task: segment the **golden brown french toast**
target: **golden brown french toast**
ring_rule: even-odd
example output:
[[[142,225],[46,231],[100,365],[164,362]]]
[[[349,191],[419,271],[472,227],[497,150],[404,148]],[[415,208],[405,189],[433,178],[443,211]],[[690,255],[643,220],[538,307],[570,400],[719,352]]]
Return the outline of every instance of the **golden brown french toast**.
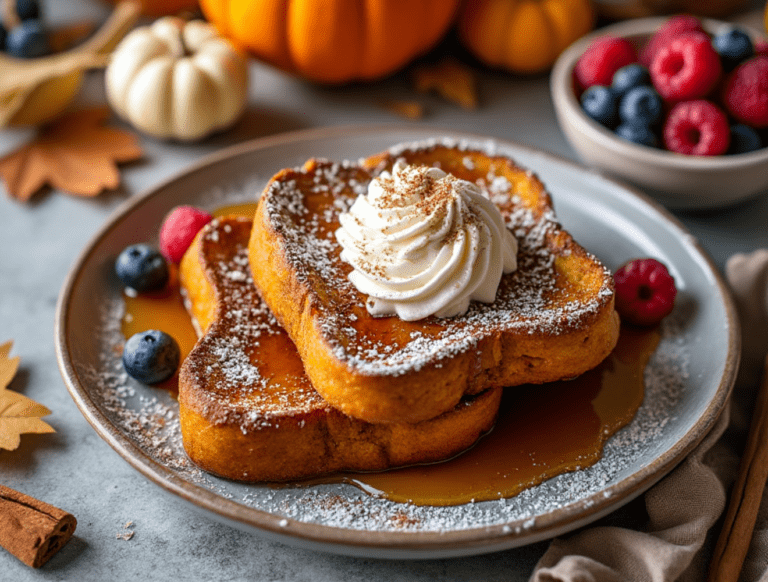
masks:
[[[297,350],[255,291],[248,265],[248,243],[252,221],[243,218],[227,217],[214,220],[200,232],[180,263],[180,279],[190,312],[202,336],[182,365],[179,378],[179,408],[183,444],[190,458],[203,469],[225,477],[245,481],[283,481],[315,476],[340,470],[376,470],[449,458],[473,444],[477,438],[492,427],[499,407],[501,390],[494,389],[463,399],[455,408],[436,418],[415,424],[399,423],[376,426],[348,417],[327,404],[315,391],[304,372]]]
[[[258,204],[249,246],[251,268],[257,288],[298,349],[307,374],[317,391],[333,406],[351,416],[373,423],[420,422],[454,408],[464,394],[476,394],[489,387],[539,383],[574,377],[596,366],[608,355],[618,340],[619,320],[614,308],[613,278],[607,269],[570,236],[556,220],[550,195],[535,175],[515,165],[511,159],[453,143],[437,142],[400,146],[357,163],[310,160],[301,168],[282,170],[271,179]],[[517,270],[502,277],[494,303],[473,302],[466,314],[448,318],[428,317],[418,321],[405,321],[395,316],[374,318],[366,310],[366,298],[347,280],[352,267],[339,258],[341,248],[334,235],[339,225],[339,217],[382,171],[391,169],[398,158],[415,165],[437,166],[458,178],[477,183],[500,210],[506,224],[518,240]]]

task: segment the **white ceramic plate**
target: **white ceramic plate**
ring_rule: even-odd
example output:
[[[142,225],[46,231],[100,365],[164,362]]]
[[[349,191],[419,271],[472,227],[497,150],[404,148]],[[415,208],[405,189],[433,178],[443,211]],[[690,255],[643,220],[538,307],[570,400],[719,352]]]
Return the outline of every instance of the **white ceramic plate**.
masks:
[[[59,365],[73,399],[100,436],[141,473],[167,491],[217,519],[289,544],[350,555],[395,558],[432,558],[478,554],[510,548],[553,537],[594,521],[639,495],[668,472],[691,451],[715,423],[734,381],[739,353],[737,318],[720,276],[697,243],[665,209],[617,183],[554,156],[511,143],[471,135],[398,126],[319,129],[262,139],[222,151],[144,194],[130,199],[114,213],[76,261],[63,287],[58,303],[55,334]],[[113,260],[128,243],[155,240],[163,216],[177,204],[194,204],[211,210],[228,203],[252,201],[272,174],[283,167],[300,165],[308,158],[359,159],[399,143],[446,137],[474,142],[506,154],[537,173],[552,193],[557,214],[576,239],[612,268],[637,256],[654,256],[668,265],[680,288],[678,305],[663,327],[663,338],[646,372],[646,399],[635,419],[607,443],[603,459],[590,468],[552,479],[511,499],[449,507],[418,507],[375,499],[348,485],[289,486],[284,488],[241,484],[212,477],[192,466],[181,447],[176,404],[165,392],[138,384],[124,375],[119,356],[123,340],[119,325],[122,306],[120,286],[113,273]]]

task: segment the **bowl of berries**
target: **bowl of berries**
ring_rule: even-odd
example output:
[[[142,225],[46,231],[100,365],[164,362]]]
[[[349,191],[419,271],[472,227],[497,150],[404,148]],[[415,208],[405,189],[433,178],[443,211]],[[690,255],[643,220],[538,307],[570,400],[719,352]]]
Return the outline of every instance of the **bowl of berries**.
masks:
[[[685,15],[666,18],[647,18],[630,20],[605,27],[573,43],[559,58],[552,70],[550,87],[558,123],[571,146],[588,165],[636,184],[670,208],[693,209],[722,207],[768,191],[768,43],[756,32],[743,26]]]

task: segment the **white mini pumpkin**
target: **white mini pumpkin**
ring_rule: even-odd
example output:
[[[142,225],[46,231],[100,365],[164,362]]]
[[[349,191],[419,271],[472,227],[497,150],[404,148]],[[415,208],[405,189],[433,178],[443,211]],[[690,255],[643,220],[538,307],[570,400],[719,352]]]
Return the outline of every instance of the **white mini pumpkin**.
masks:
[[[219,35],[211,25],[201,20],[186,21],[175,17],[163,17],[149,26],[137,28],[127,35],[115,49],[105,74],[106,92],[109,103],[116,112],[141,131],[162,139],[196,140],[233,123],[243,111],[247,100],[248,72],[246,57]]]

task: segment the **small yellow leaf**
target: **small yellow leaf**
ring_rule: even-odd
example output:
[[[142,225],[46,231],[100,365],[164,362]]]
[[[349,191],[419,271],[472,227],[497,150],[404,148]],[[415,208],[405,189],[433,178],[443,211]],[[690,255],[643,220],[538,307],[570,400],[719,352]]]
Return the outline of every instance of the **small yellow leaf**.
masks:
[[[17,371],[19,362],[19,357],[11,358],[9,360],[8,356],[12,344],[9,342],[0,346],[0,390],[5,389],[10,383]]]
[[[12,344],[8,342],[0,346],[0,449],[14,450],[20,445],[20,434],[34,433],[39,434],[56,432],[53,428],[39,418],[52,413],[48,408],[21,394],[7,389],[18,368],[20,357],[8,358]]]
[[[7,389],[0,393],[0,421],[4,418],[39,417],[48,415],[52,412],[48,408],[32,400],[21,394]]]
[[[20,445],[20,435],[32,433],[39,434],[52,433],[56,431],[49,425],[39,418],[32,417],[30,418],[10,418],[0,419],[0,449],[15,450]]]

